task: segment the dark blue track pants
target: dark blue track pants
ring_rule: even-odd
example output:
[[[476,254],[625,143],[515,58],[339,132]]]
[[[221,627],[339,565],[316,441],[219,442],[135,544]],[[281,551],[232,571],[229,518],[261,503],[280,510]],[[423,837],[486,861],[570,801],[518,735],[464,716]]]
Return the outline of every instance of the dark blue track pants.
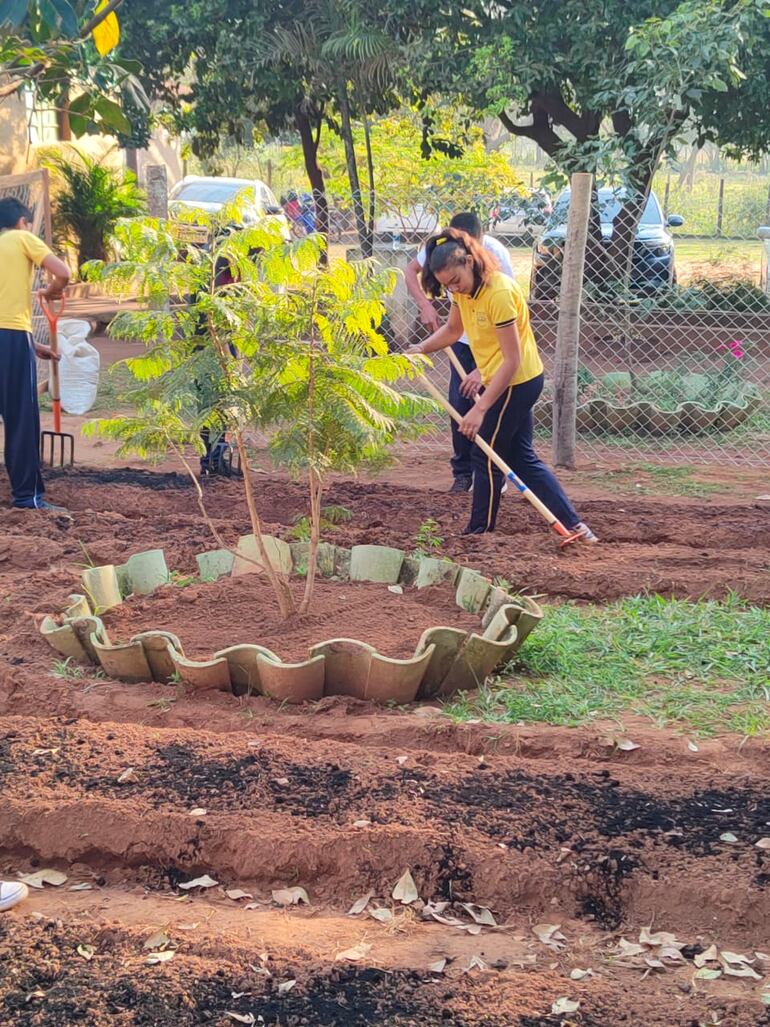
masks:
[[[530,381],[510,387],[502,394],[486,414],[479,434],[492,447],[531,490],[568,529],[576,526],[580,519],[554,474],[538,457],[533,446],[534,419],[532,409],[542,391],[544,378],[540,375]],[[503,480],[503,474],[474,443],[472,449],[473,473],[474,477],[472,510],[469,528],[473,531],[493,531],[495,526]]]
[[[0,411],[4,424],[4,461],[10,479],[14,505],[34,507],[43,494],[44,488],[40,470],[40,423],[37,390],[35,358],[31,337],[27,332],[0,328]]]
[[[475,444],[460,432],[455,421],[450,419],[452,433],[453,453],[451,461],[452,473],[455,478],[465,476],[470,477],[473,472],[471,455]],[[467,398],[460,393],[461,378],[454,365],[450,363],[450,378],[448,398],[449,402],[458,412],[463,417],[474,404],[473,398]],[[462,342],[457,342],[451,347],[467,374],[471,373],[477,367],[470,346]]]

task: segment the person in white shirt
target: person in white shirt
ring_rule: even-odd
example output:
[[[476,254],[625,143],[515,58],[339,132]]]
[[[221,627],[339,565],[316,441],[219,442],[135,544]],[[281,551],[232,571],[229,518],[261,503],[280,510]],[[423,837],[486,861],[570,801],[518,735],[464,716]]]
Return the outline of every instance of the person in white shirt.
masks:
[[[449,402],[463,417],[473,405],[475,394],[480,384],[480,378],[467,338],[465,333],[452,348],[469,377],[463,382],[454,366],[450,364]],[[514,275],[507,248],[493,236],[483,234],[480,218],[473,212],[462,212],[453,216],[448,227],[466,232],[481,243],[496,259],[502,272],[513,279]],[[423,325],[431,334],[441,326],[441,319],[438,311],[431,300],[423,291],[419,277],[426,258],[424,247],[406,268],[405,279],[408,291],[417,304]],[[455,422],[450,419],[453,447],[453,454],[450,462],[454,479],[450,492],[469,492],[472,488],[472,477],[471,456],[473,441],[459,432]]]

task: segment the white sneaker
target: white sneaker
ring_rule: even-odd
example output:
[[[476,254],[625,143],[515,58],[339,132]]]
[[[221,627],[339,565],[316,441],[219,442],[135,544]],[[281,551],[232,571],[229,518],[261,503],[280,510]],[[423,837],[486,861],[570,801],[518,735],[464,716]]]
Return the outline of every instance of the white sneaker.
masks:
[[[509,482],[505,481],[504,482],[501,489],[501,495],[504,495],[508,490],[508,483]]]
[[[23,882],[14,882],[0,881],[0,911],[9,910],[23,900],[28,897],[28,888]]]

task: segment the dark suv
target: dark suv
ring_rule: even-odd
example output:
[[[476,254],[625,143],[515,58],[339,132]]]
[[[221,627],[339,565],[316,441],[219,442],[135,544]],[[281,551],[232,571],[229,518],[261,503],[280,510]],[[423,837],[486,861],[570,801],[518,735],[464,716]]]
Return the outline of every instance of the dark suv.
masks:
[[[684,222],[678,214],[664,218],[657,196],[650,193],[635,236],[631,278],[631,287],[642,292],[653,292],[666,287],[676,280],[674,240],[668,228],[680,227]],[[570,195],[570,189],[565,189],[559,196],[541,237],[534,246],[530,294],[532,300],[554,299],[558,296]],[[614,221],[620,211],[626,194],[622,189],[605,187],[597,190],[603,244],[608,245],[612,237]],[[621,278],[620,273],[610,274],[606,278]]]

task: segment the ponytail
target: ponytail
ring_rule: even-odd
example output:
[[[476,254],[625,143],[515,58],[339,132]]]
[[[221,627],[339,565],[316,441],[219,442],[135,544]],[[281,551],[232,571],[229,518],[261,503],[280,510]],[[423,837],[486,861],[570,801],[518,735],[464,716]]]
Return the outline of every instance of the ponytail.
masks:
[[[475,282],[478,287],[485,283],[494,271],[499,270],[499,264],[495,257],[484,248],[481,243],[466,232],[453,228],[449,228],[428,239],[425,250],[426,256],[425,263],[421,275],[422,288],[429,297],[437,298],[443,294],[443,287],[436,277],[436,272],[465,263],[467,256],[471,256]]]

